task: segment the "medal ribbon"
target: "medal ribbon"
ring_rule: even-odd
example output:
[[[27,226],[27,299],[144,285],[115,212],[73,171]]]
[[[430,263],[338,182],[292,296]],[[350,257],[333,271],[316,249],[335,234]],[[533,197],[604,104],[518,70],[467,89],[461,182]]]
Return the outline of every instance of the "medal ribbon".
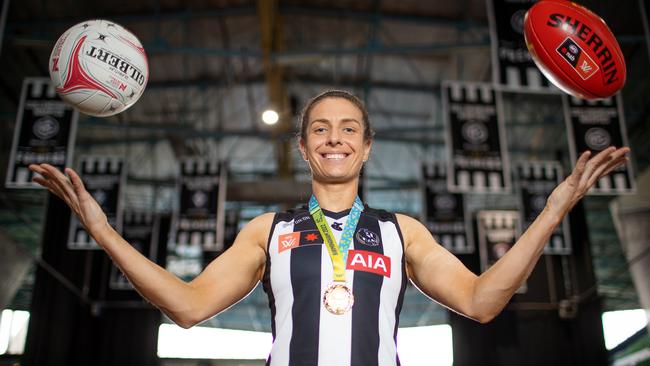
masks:
[[[340,242],[337,244],[333,234],[325,218],[325,216],[314,195],[312,195],[309,202],[309,212],[317,227],[324,241],[333,264],[334,274],[334,281],[339,282],[345,282],[345,268],[347,260],[348,252],[357,225],[362,211],[365,209],[358,195],[356,198],[341,236]]]

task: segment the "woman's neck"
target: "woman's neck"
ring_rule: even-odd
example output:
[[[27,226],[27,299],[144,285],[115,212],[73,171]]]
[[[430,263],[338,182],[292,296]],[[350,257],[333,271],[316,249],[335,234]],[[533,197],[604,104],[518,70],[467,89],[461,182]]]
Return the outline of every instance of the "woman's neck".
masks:
[[[343,211],[352,207],[358,192],[358,178],[356,178],[351,181],[342,183],[323,183],[315,181],[312,181],[312,191],[316,198],[321,208],[329,211],[336,212]]]

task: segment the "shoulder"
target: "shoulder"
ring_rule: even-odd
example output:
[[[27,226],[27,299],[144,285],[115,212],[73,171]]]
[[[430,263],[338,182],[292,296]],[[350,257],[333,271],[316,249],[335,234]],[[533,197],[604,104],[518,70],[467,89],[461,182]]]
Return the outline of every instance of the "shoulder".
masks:
[[[364,209],[364,214],[365,214],[376,219],[380,221],[389,221],[393,222],[397,224],[396,214],[382,209],[378,209],[367,206],[365,206]]]
[[[405,246],[407,246],[414,241],[414,238],[418,238],[423,236],[427,237],[431,235],[424,225],[418,220],[410,216],[402,214],[395,214],[398,223],[402,232],[404,238]]]
[[[244,226],[238,235],[238,238],[243,240],[236,240],[235,245],[239,242],[249,244],[254,244],[263,248],[266,250],[266,241],[273,224],[275,218],[277,214],[271,212],[262,214],[254,218]]]

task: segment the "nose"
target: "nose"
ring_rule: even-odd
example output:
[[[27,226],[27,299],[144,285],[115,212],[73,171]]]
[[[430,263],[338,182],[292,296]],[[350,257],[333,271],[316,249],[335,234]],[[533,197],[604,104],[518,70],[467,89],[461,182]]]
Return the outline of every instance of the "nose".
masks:
[[[340,144],[340,132],[339,130],[334,128],[335,129],[331,129],[329,134],[328,135],[328,139],[327,144],[331,146],[333,146],[339,144]]]

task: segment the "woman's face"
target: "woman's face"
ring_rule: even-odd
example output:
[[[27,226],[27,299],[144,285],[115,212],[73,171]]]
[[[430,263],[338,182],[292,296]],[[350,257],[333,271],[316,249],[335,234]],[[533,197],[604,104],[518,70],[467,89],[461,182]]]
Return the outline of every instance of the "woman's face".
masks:
[[[364,161],[368,159],[371,148],[372,140],[364,141],[364,128],[362,112],[351,102],[342,98],[325,98],[317,103],[312,109],[308,118],[306,141],[301,138],[300,147],[303,158],[309,163],[313,179],[327,183],[339,183],[346,182],[357,177]]]

